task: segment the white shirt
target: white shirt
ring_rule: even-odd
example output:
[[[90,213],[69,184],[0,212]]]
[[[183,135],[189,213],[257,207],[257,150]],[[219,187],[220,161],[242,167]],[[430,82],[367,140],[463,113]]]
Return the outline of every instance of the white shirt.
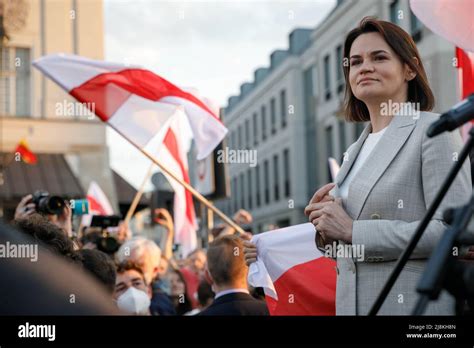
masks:
[[[387,128],[386,126],[385,128],[376,133],[370,133],[364,142],[360,151],[350,171],[347,175],[341,186],[339,188],[339,194],[343,201],[347,201],[346,200],[348,196],[349,188],[351,182],[357,173],[364,164],[372,151],[386,130]]]

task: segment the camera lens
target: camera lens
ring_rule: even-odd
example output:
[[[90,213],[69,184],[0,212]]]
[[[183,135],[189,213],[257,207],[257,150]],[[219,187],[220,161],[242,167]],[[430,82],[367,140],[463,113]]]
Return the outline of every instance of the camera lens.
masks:
[[[45,211],[49,214],[53,214],[58,215],[62,214],[63,211],[65,206],[65,202],[61,197],[57,196],[49,196],[51,197],[46,197],[44,198],[45,202]]]
[[[106,253],[113,253],[117,251],[119,249],[120,245],[118,241],[115,238],[108,236],[100,239],[98,247],[99,249],[100,250]]]

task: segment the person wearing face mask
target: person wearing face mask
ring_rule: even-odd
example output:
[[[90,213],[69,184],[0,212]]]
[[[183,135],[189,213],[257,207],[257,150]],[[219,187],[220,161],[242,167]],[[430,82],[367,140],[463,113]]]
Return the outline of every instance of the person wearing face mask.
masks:
[[[152,293],[151,286],[146,282],[144,274],[140,267],[131,261],[127,261],[118,265],[117,270],[117,274],[115,286],[114,298],[116,301],[118,308],[124,312],[131,315],[151,315],[150,308]]]
[[[153,283],[157,281],[160,270],[161,256],[162,255],[161,250],[155,242],[149,239],[142,237],[135,237],[126,242],[121,246],[116,254],[116,259],[119,264],[128,261],[135,263],[143,272],[146,284],[150,284],[153,288]],[[175,315],[174,307],[166,294],[158,287],[154,286],[154,290],[152,293],[152,304],[151,309],[152,315]]]

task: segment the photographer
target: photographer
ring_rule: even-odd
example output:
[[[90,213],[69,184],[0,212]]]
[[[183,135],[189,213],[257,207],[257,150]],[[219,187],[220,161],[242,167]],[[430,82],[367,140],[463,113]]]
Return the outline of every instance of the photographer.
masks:
[[[36,212],[43,215],[51,222],[63,230],[67,237],[71,238],[73,236],[72,223],[72,211],[69,204],[66,200],[62,200],[64,204],[59,204],[62,203],[58,201],[54,202],[61,208],[58,212],[53,212],[52,210],[44,209],[39,203],[42,199],[44,203],[48,193],[39,191],[35,195],[30,194],[22,198],[15,211],[14,220],[17,221],[27,218]],[[58,197],[51,196],[50,199],[57,199]]]
[[[29,236],[34,240],[39,242],[48,250],[55,254],[64,256],[66,258],[75,262],[79,261],[79,257],[74,250],[74,246],[71,240],[66,236],[61,228],[47,219],[46,217],[36,213],[28,213],[28,215],[17,220],[14,224],[19,230]]]

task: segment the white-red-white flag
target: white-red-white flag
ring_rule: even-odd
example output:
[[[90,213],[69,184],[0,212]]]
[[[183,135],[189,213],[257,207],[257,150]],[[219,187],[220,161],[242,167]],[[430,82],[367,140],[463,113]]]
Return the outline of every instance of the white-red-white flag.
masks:
[[[89,203],[89,215],[113,215],[114,213],[113,209],[107,197],[103,191],[98,184],[94,181],[92,181],[89,186],[89,188],[86,197]]]
[[[93,180],[89,185],[89,187],[86,196],[89,205],[88,214],[83,215],[81,220],[81,224],[85,226],[90,226],[91,221],[93,215],[113,215],[114,213],[113,209],[107,197],[103,191],[98,184]]]
[[[174,191],[174,211],[175,243],[180,244],[184,258],[197,247],[197,238],[196,234],[197,226],[192,194],[176,181],[164,173],[168,180]],[[180,179],[189,184],[188,165],[186,149],[184,142],[185,139],[181,136],[185,123],[185,116],[183,112],[178,112],[169,123],[169,127],[157,152],[157,156],[165,167]]]
[[[257,261],[250,265],[248,277],[249,284],[255,287],[263,287],[266,295],[267,305],[271,315],[335,315],[336,273],[336,265],[335,260],[325,257],[316,246],[315,242],[316,232],[314,227],[310,222],[255,235],[251,240],[257,246],[258,254]]]
[[[141,68],[94,60],[73,55],[57,54],[42,57],[34,61],[33,65],[59,85],[98,116],[101,120],[107,123],[128,139],[141,147],[145,147],[160,130],[165,127],[177,110],[179,105],[183,107],[192,130],[198,151],[198,160],[207,157],[226,135],[227,130],[218,117],[205,103],[194,95],[179,88],[170,82],[150,71]]]

